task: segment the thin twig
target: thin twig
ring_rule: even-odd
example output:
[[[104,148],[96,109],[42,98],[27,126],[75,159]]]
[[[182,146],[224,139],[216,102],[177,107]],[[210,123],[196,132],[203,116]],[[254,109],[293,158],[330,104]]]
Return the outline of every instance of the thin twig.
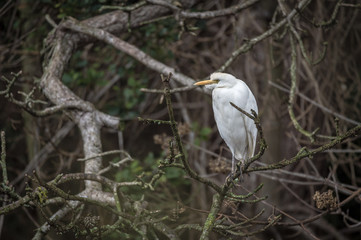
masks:
[[[193,85],[191,86],[182,87],[178,88],[174,88],[170,90],[170,93],[183,92],[192,90],[198,87]],[[164,90],[158,89],[153,89],[141,88],[140,91],[148,93],[151,93],[164,94]]]
[[[340,114],[322,105],[311,99],[304,94],[300,92],[296,92],[295,94],[296,94],[308,102],[309,102],[322,110],[333,115],[338,118],[350,123],[357,125],[361,124],[361,122],[356,121]],[[272,81],[269,81],[269,84],[274,87],[284,92],[289,93],[290,93],[290,90],[284,87],[283,87],[276,83]]]
[[[246,1],[243,1],[237,5],[227,8],[219,10],[200,12],[191,12],[181,11],[179,14],[181,17],[186,18],[209,19],[210,18],[220,17],[234,14],[240,11],[249,7],[258,2],[260,1],[258,0],[250,0]]]
[[[7,170],[6,163],[6,149],[5,132],[3,131],[1,131],[1,159],[0,161],[2,170],[2,174],[3,180],[2,182],[6,185],[7,185],[9,181],[8,180]]]
[[[177,124],[174,117],[173,109],[171,101],[170,88],[169,82],[173,74],[169,73],[167,77],[163,77],[162,74],[162,81],[164,85],[164,94],[167,106],[170,124],[172,131],[174,137],[176,141],[178,149],[180,153],[180,158],[185,170],[190,177],[211,187],[218,192],[220,192],[221,188],[216,184],[211,181],[208,180],[200,177],[197,173],[192,170],[186,157],[185,149],[184,148],[178,131]]]
[[[304,148],[302,148],[298,154],[290,159],[285,159],[277,163],[272,164],[262,167],[255,167],[248,170],[248,172],[258,171],[262,171],[272,169],[278,169],[294,163],[306,157],[310,157],[313,156],[318,153],[323,152],[328,149],[330,149],[336,145],[341,143],[347,139],[352,137],[359,133],[361,130],[361,124],[351,129],[344,134],[336,138],[328,143],[321,146],[313,150],[308,150]]]
[[[146,1],[140,1],[140,2],[127,6],[117,6],[103,5],[99,10],[99,11],[108,10],[121,10],[126,12],[130,12],[135,10],[145,5],[146,5]]]
[[[345,3],[341,3],[340,6],[343,7],[358,8],[360,8],[361,10],[361,4],[353,4]]]
[[[103,152],[87,158],[81,158],[76,161],[85,161],[100,157],[108,155],[123,153],[124,154],[130,159],[132,159],[129,154],[129,153],[125,152],[127,151],[121,150],[110,150],[112,151]]]
[[[273,26],[268,30],[257,36],[249,40],[245,41],[245,43],[231,54],[231,57],[216,71],[219,72],[224,72],[232,63],[239,55],[247,52],[256,44],[273,35],[274,34],[287,24],[289,20],[293,19],[296,16],[309,4],[311,0],[301,0],[297,5],[290,13],[288,16]]]

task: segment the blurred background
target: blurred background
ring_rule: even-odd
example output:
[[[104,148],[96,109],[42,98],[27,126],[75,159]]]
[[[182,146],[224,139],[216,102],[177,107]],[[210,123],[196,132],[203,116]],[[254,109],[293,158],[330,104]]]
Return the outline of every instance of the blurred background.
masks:
[[[308,56],[313,61],[322,60],[316,65],[309,64],[302,54],[298,42],[297,53],[297,89],[293,108],[298,122],[305,130],[312,132],[318,128],[316,141],[312,143],[294,128],[288,112],[291,54],[290,38],[279,32],[255,45],[251,50],[237,58],[225,71],[246,82],[256,97],[264,135],[268,146],[266,153],[254,166],[272,163],[295,156],[302,147],[316,148],[360,123],[361,115],[361,28],[360,7],[340,7],[333,22],[322,27],[315,24],[330,20],[339,1],[311,1],[294,23]],[[140,89],[163,89],[160,74],[146,67],[134,59],[104,43],[96,41],[79,47],[73,54],[62,80],[79,98],[92,102],[97,109],[122,119],[123,127],[120,135],[106,129],[102,131],[103,150],[124,149],[136,160],[110,173],[106,176],[117,181],[129,181],[142,173],[151,176],[159,160],[166,158],[171,131],[168,126],[143,124],[137,117],[167,120],[168,114],[162,94],[145,92]],[[196,80],[204,79],[221,67],[236,49],[250,39],[263,33],[281,19],[282,13],[276,14],[280,1],[263,1],[232,15],[208,19],[186,19],[184,30],[174,16],[121,33],[118,37],[136,46],[157,60]],[[287,216],[302,220],[321,213],[315,206],[313,198],[316,191],[324,192],[331,188],[340,202],[350,195],[338,188],[356,190],[361,185],[360,138],[356,137],[311,159],[304,159],[281,170],[250,173],[246,176],[239,193],[251,192],[260,182],[265,184],[259,196],[269,196],[266,201],[256,204],[225,205],[222,213],[232,215],[235,219],[244,215],[250,217],[265,209],[263,220],[282,210]],[[131,5],[139,1],[64,0],[60,1],[46,0],[36,1],[17,0],[0,2],[0,75],[10,77],[10,73],[22,71],[21,78],[16,82],[14,91],[30,92],[42,75],[42,66],[46,60],[42,54],[44,40],[53,28],[45,18],[46,14],[58,24],[68,16],[82,20],[111,11],[99,9],[104,5]],[[77,159],[83,157],[81,137],[76,127],[63,112],[44,118],[34,117],[0,96],[0,129],[6,132],[8,174],[11,183],[21,196],[25,192],[25,179],[20,176],[34,158],[43,159],[36,167],[40,178],[48,182],[60,173],[81,172],[82,164]],[[196,172],[221,184],[229,171],[231,154],[219,134],[214,120],[210,95],[193,90],[176,93],[172,99],[176,117],[191,166]],[[150,203],[150,207],[174,215],[175,223],[203,223],[210,207],[213,191],[204,185],[188,179],[183,171],[171,167],[159,181],[155,193],[126,187],[123,192],[136,200],[143,197]],[[327,215],[306,225],[309,235],[303,227],[284,224],[275,226],[249,239],[360,239],[360,201],[350,201],[340,212]],[[33,234],[34,229],[40,226],[44,220],[38,210],[22,208],[5,217],[2,227],[1,239],[22,239]],[[223,9],[239,3],[239,1],[210,1],[195,1],[191,11],[206,11]],[[40,152],[58,134],[55,150],[50,152]],[[198,239],[197,231],[186,231],[182,236],[186,239]],[[103,159],[105,165],[120,158],[111,154]],[[297,1],[285,1],[286,12],[291,11]],[[77,192],[84,186],[68,186],[69,191]],[[47,101],[37,88],[34,96]],[[48,239],[64,239],[59,235],[51,233]],[[183,87],[178,82],[172,81],[172,88]],[[101,219],[106,223],[106,213],[100,213]],[[0,81],[0,91],[5,88],[5,83]],[[358,1],[346,1],[350,4],[358,4]]]

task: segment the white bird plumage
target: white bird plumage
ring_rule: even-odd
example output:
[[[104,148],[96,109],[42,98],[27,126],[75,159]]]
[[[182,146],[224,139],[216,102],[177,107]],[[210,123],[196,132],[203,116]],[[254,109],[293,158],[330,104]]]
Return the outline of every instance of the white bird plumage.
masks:
[[[235,159],[242,162],[242,163],[254,155],[257,135],[257,129],[253,120],[248,117],[233,107],[230,103],[231,102],[248,113],[251,113],[251,108],[258,114],[258,109],[255,97],[245,82],[234,77],[233,75],[225,73],[212,73],[209,80],[197,82],[195,85],[203,85],[212,90],[212,101],[215,120],[220,134],[223,139],[232,152],[232,172],[235,172]]]

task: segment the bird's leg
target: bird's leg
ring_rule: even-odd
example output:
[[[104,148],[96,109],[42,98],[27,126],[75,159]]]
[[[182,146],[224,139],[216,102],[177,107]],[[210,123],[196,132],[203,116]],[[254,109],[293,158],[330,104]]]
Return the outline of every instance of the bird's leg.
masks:
[[[232,170],[232,175],[236,172],[235,165],[235,158],[233,154],[232,155],[232,167],[231,172]]]
[[[235,164],[235,158],[233,154],[232,155],[232,166],[230,174],[226,177],[226,181],[228,181],[230,178],[234,187],[235,185],[233,182],[233,178],[236,173]]]
[[[239,178],[239,182],[243,182],[243,176],[242,171],[243,161],[242,164],[240,166],[236,165],[236,163],[234,155],[232,155],[232,166],[231,173],[226,177],[226,181],[230,180],[229,179],[233,180],[233,178],[235,175],[237,171],[236,172],[236,167],[238,171],[239,170],[240,173]],[[233,186],[235,186],[234,182],[232,181]]]
[[[238,166],[237,166],[240,173],[239,180],[239,182],[243,182],[244,179],[243,178],[242,168],[244,163],[243,161],[242,164],[241,164]]]
[[[236,166],[236,163],[234,155],[232,155],[232,168],[231,177],[232,177],[236,174],[236,170],[239,170],[240,174],[239,178],[239,182],[243,182],[243,177],[242,170],[243,162],[241,159],[242,164],[238,166],[237,164]]]

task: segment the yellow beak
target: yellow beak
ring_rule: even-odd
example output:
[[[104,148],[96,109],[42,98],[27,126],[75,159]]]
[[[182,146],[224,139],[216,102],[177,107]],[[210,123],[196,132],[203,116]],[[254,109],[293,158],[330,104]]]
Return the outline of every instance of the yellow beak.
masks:
[[[205,81],[200,81],[193,84],[198,86],[203,85],[214,84],[220,82],[217,80],[203,80]]]

